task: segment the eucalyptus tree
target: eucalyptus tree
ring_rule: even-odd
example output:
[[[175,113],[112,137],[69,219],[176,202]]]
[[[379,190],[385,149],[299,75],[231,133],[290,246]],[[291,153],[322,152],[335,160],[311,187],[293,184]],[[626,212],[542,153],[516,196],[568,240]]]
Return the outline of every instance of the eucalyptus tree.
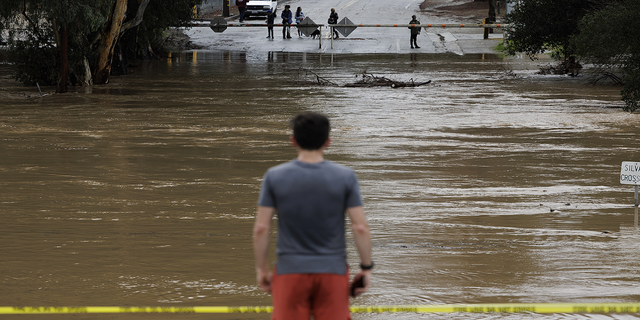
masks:
[[[59,79],[59,91],[66,92],[69,69],[69,55],[75,56],[86,56],[83,52],[86,47],[80,45],[76,42],[85,42],[83,38],[96,32],[107,20],[110,4],[105,0],[77,0],[73,1],[65,0],[4,0],[0,14],[3,22],[2,26],[9,30],[9,43],[12,48],[12,56],[18,67],[18,79],[26,83],[41,82],[45,84],[51,84]],[[59,68],[57,72],[51,68],[56,66]]]
[[[10,57],[17,65],[17,79],[27,84],[39,83],[48,84],[58,84],[58,92],[66,92],[68,83],[87,85],[108,83],[111,72],[115,47],[126,31],[143,25],[147,33],[158,35],[169,27],[186,23],[191,17],[196,0],[10,0],[3,0],[0,9],[0,29],[7,29],[9,33]],[[148,18],[149,24],[144,26],[146,9],[158,14]]]

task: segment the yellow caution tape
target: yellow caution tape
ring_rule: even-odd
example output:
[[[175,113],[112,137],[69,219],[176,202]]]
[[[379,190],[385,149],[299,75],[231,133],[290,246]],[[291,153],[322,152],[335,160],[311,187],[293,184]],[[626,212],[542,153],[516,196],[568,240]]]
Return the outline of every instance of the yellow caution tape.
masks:
[[[403,312],[408,313],[579,313],[583,314],[592,313],[606,314],[619,313],[640,313],[640,303],[534,303],[530,304],[522,303],[514,304],[469,304],[429,305],[400,305],[378,306],[350,306],[350,311],[354,313],[382,313],[386,312],[393,313]],[[209,307],[205,306],[183,307],[126,307],[104,306],[88,306],[84,307],[0,307],[0,314],[69,314],[92,313],[272,313],[274,307],[268,306],[240,306],[236,307],[228,306]]]
[[[203,306],[189,307],[126,307],[104,306],[68,307],[48,307],[0,307],[0,314],[44,314],[97,313],[272,313],[273,307],[269,306],[261,306],[257,307],[251,306],[246,306],[230,307],[226,306],[212,307]]]
[[[563,303],[536,303],[530,304],[516,303],[514,304],[484,304],[444,305],[417,305],[395,306],[358,306],[350,307],[351,312],[358,313],[405,312],[418,313],[522,313],[640,313],[640,303],[587,303],[583,304]]]

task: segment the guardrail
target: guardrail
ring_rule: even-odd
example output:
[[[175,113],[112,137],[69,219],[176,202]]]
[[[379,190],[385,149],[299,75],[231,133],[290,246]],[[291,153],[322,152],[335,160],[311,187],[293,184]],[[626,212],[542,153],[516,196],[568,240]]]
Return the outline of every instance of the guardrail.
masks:
[[[312,33],[317,30],[321,33],[324,26],[329,27],[331,32],[331,48],[333,49],[334,30],[336,30],[345,37],[352,33],[355,29],[360,28],[380,27],[384,28],[405,27],[409,28],[413,27],[430,28],[483,28],[485,35],[488,34],[488,30],[494,28],[503,29],[511,26],[508,24],[448,24],[437,23],[415,24],[356,24],[352,22],[347,18],[343,18],[338,24],[317,24],[307,17],[305,20],[298,24],[291,24],[285,26],[295,27],[301,30],[304,34],[308,36]],[[221,17],[210,20],[200,20],[210,22],[194,23],[190,27],[210,27],[214,32],[219,33],[223,32],[230,27],[284,27],[285,25],[281,23],[277,24],[257,23],[258,24],[246,23],[230,23]],[[322,36],[319,36],[319,48],[322,49]]]
[[[327,25],[321,24],[291,24],[288,26],[295,27],[299,26],[302,27],[355,27],[413,27],[438,28],[508,28],[510,24],[352,24],[348,25],[328,24]],[[280,23],[276,24],[256,23],[246,23],[241,24],[235,23],[228,23],[221,25],[216,25],[214,26],[235,27],[265,27],[269,26],[280,27],[284,25]],[[212,23],[194,23],[188,26],[191,27],[211,27]]]

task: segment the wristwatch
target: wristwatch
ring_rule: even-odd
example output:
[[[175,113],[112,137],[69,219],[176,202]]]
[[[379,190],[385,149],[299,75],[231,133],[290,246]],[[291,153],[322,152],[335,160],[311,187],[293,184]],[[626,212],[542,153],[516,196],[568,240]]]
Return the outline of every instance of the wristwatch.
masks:
[[[360,264],[361,271],[362,270],[369,270],[373,269],[374,265],[374,263],[372,260],[370,265],[366,265]]]

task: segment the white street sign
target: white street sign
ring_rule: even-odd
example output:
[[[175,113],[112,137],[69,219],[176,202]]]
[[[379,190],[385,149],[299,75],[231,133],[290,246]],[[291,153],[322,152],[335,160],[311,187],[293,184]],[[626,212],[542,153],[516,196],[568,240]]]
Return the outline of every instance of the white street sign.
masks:
[[[620,183],[630,185],[640,185],[640,162],[632,162],[626,161],[622,163],[620,178]]]

